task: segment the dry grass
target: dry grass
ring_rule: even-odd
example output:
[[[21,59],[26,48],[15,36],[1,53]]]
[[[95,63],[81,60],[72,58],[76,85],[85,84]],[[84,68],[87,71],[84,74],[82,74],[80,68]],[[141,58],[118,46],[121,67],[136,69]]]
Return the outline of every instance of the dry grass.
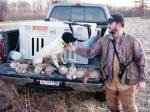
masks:
[[[95,93],[96,92],[80,92],[66,91],[60,92],[62,91],[49,91],[48,93],[44,91],[41,90],[37,92],[33,93],[31,92],[29,88],[25,87],[17,87],[17,91],[15,87],[12,87],[14,88],[10,90],[6,93],[9,93],[9,100],[11,101],[12,105],[13,108],[9,109],[11,110],[6,110],[9,112],[13,112],[11,111],[18,112],[95,112],[92,110],[98,110],[101,108],[98,106],[106,106],[106,105],[102,103],[98,103],[101,101],[100,100],[96,100]],[[102,112],[100,111],[95,111],[98,112]],[[103,112],[105,112],[104,110]]]

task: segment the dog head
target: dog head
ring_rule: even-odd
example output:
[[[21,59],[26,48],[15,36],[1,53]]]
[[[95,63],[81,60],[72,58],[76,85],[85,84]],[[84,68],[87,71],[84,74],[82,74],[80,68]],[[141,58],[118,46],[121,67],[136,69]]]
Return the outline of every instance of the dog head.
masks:
[[[70,42],[74,42],[78,39],[74,37],[72,33],[68,32],[64,32],[66,33],[63,33],[62,38],[65,43],[69,44]]]

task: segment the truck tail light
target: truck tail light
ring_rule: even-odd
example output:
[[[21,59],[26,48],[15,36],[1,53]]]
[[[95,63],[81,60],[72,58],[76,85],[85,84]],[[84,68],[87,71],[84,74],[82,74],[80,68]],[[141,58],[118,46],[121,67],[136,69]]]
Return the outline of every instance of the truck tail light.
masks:
[[[76,6],[81,6],[81,4],[80,3],[76,3]]]
[[[1,57],[1,61],[6,62],[8,57],[8,36],[6,32],[2,32],[2,35],[0,35],[1,36],[0,41],[0,51],[1,49],[0,53]]]

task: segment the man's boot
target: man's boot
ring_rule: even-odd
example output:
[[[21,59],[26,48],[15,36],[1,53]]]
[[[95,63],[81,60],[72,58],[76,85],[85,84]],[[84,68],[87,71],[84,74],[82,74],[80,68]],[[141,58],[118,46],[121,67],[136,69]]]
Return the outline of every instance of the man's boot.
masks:
[[[115,111],[111,110],[111,112],[121,112],[119,110]]]

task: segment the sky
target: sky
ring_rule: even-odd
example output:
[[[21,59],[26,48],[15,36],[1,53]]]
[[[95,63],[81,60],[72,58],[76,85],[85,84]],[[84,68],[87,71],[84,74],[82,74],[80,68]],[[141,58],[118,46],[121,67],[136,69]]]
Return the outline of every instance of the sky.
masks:
[[[118,6],[122,7],[124,6],[128,7],[126,6],[133,7],[134,7],[135,4],[134,3],[135,0],[72,0],[72,2],[76,2],[79,1],[89,3],[98,3],[106,5],[106,4],[109,5],[120,7]],[[39,1],[37,0],[7,0],[11,2],[13,1],[17,2],[15,1],[27,1],[31,3],[33,1]],[[51,1],[49,0],[44,0],[47,1]],[[40,1],[42,0],[38,0]]]

